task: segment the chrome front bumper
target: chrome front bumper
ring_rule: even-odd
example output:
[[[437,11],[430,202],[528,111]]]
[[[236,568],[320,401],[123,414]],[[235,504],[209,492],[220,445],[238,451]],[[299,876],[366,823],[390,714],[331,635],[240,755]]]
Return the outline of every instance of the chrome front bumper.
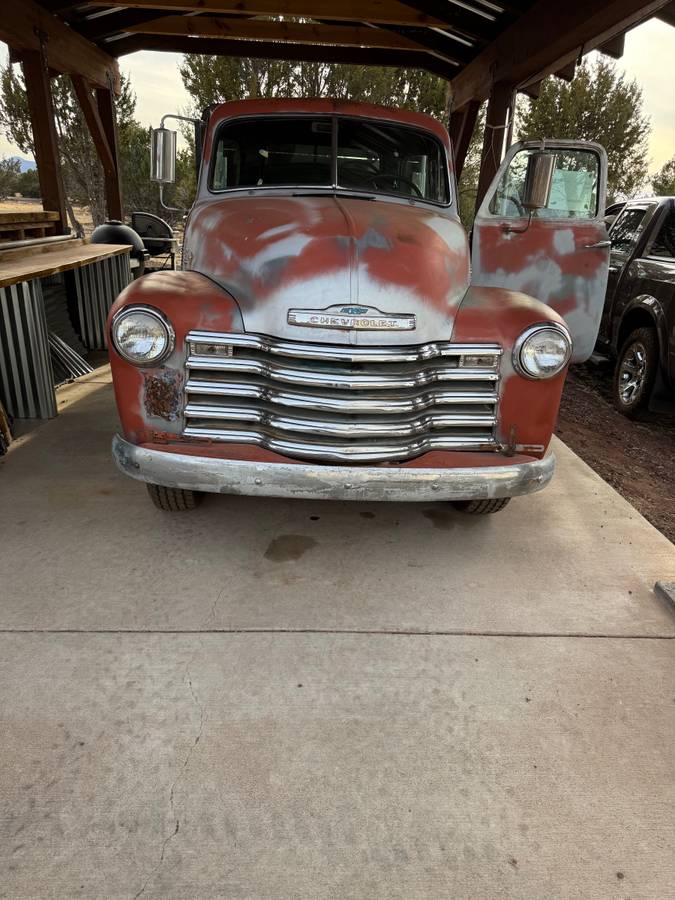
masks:
[[[427,501],[486,499],[508,497],[532,493],[545,487],[554,475],[555,456],[551,453],[542,459],[519,464],[464,468],[428,468],[319,465],[302,463],[261,463],[196,456],[147,449],[130,443],[117,434],[112,442],[113,458],[122,472],[138,480],[170,487],[203,492],[313,499],[380,501]]]

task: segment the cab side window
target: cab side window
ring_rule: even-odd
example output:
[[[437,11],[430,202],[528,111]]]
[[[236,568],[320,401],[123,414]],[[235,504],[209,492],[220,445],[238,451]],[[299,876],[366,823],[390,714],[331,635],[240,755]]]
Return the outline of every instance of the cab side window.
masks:
[[[610,230],[609,234],[612,244],[612,251],[628,252],[633,248],[642,230],[647,211],[647,208],[639,208],[632,207],[623,210],[617,218]]]
[[[528,216],[523,204],[529,159],[535,153],[545,152],[554,157],[553,170],[550,193],[547,206],[533,211],[533,218],[552,219],[593,219],[597,214],[600,161],[598,155],[593,151],[578,149],[554,148],[549,151],[527,148],[517,152],[504,173],[490,204],[490,213],[501,217],[516,218]]]
[[[671,209],[668,213],[652,245],[649,255],[662,258],[675,259],[675,210]]]

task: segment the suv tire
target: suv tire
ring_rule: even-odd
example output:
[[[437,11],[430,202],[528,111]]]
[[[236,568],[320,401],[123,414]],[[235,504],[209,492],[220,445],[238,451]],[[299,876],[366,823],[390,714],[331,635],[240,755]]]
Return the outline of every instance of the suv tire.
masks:
[[[642,327],[633,331],[625,341],[618,355],[613,380],[613,400],[616,409],[628,418],[635,418],[648,406],[658,369],[659,361],[659,350],[656,330],[650,327]]]

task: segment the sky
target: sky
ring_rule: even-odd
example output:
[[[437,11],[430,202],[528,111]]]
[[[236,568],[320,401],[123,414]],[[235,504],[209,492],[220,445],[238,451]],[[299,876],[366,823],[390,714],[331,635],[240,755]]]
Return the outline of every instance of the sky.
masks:
[[[652,122],[652,132],[649,143],[650,161],[650,172],[655,172],[675,154],[675,92],[673,88],[673,61],[675,57],[675,29],[653,18],[627,34],[624,56],[618,62],[618,67],[624,70],[627,76],[638,80],[643,92],[644,110]],[[136,117],[142,124],[157,126],[164,113],[185,111],[189,104],[189,97],[183,86],[178,70],[181,54],[144,51],[120,58],[120,69],[131,77],[131,83],[137,98]],[[0,157],[22,154],[6,140],[5,135],[0,135]],[[5,66],[7,59],[7,46],[0,43],[0,62]]]

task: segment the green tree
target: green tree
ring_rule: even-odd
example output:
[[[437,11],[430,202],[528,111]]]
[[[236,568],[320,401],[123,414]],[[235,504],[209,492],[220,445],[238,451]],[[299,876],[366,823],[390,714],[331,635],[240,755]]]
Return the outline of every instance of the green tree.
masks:
[[[652,177],[652,187],[656,196],[668,196],[675,195],[675,155]]]
[[[194,110],[200,112],[212,104],[236,99],[287,97],[332,97],[401,107],[431,114],[444,121],[446,117],[446,83],[442,79],[418,69],[390,68],[311,62],[275,61],[255,59],[239,59],[191,54],[184,56],[179,68],[185,87],[191,98]]]
[[[56,126],[65,188],[70,202],[89,207],[94,225],[102,222],[106,216],[103,174],[86,122],[68,77],[56,77],[52,81]],[[115,99],[122,188],[125,214],[141,209],[169,216],[159,205],[157,185],[149,181],[149,132],[134,119],[136,100],[128,78],[122,75],[120,95]],[[0,72],[0,125],[7,137],[24,152],[34,155],[33,137],[24,83],[20,71],[9,65]],[[181,179],[177,189],[179,200],[189,203],[188,196],[194,193],[194,179],[190,180],[192,168],[189,153],[182,152],[177,171]],[[70,215],[77,230],[79,223],[75,222],[71,206]],[[179,213],[174,215],[174,220],[181,217]]]
[[[9,157],[0,160],[0,199],[3,199],[12,194],[18,191],[17,183],[21,173],[20,166],[20,162],[16,159]]]
[[[40,185],[37,171],[34,167],[33,169],[28,169],[18,175],[16,189],[23,197],[40,198]]]
[[[646,182],[648,157],[647,145],[651,127],[648,117],[644,115],[641,89],[635,80],[627,80],[612,62],[600,57],[594,64],[586,60],[578,67],[574,80],[570,83],[551,76],[543,82],[538,99],[526,101],[521,113],[518,131],[519,139],[564,138],[597,141],[605,147],[608,157],[608,199],[633,197]]]

